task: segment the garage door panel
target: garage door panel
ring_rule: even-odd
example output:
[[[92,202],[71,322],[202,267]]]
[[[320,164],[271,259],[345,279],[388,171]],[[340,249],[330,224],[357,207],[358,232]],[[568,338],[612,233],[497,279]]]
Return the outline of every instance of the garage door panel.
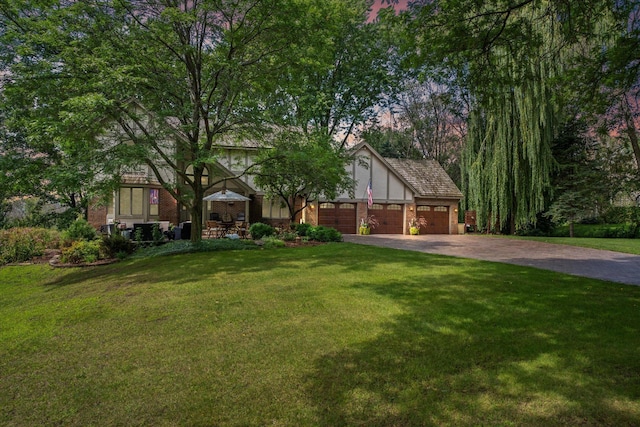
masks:
[[[325,226],[335,228],[342,233],[347,234],[352,234],[356,232],[356,208],[355,204],[349,203],[321,203],[319,207],[319,224]]]
[[[449,234],[449,208],[446,206],[418,206],[417,211],[418,217],[422,217],[425,219],[424,224],[421,228],[421,234]]]
[[[379,224],[376,228],[371,230],[372,234],[403,234],[403,206],[398,204],[374,204],[369,210],[369,215],[374,215]]]

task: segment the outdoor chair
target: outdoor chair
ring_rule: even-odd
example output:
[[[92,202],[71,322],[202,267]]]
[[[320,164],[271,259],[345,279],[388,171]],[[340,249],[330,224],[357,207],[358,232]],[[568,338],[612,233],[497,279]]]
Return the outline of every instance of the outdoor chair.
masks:
[[[207,233],[207,237],[210,238],[213,236],[213,238],[219,238],[221,233],[222,233],[223,229],[219,223],[218,221],[206,221]]]
[[[241,238],[245,239],[247,238],[248,230],[248,225],[246,222],[242,221],[236,221],[235,226],[235,231],[238,235]]]

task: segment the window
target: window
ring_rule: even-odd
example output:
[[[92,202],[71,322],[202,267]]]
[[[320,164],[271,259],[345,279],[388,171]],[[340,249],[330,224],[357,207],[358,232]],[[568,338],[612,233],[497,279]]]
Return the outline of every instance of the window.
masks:
[[[398,211],[402,210],[402,206],[397,204],[391,204],[387,206],[387,210],[390,211],[388,210]]]
[[[319,207],[321,208],[319,209],[334,209],[335,207],[336,206],[332,203],[324,202],[326,203],[321,203]]]
[[[265,197],[263,200],[262,209],[262,215],[264,218],[277,219],[282,219],[289,218],[289,212],[287,207],[285,203],[280,199],[275,200],[269,199]]]
[[[418,206],[417,209],[417,211],[430,211],[431,209],[431,207],[429,206]]]
[[[208,185],[209,181],[208,176],[209,178],[208,169],[205,167],[202,174],[201,179],[201,184],[204,185]],[[194,170],[193,165],[189,165],[185,171],[185,173],[192,181],[194,177]]]
[[[158,214],[159,198],[159,190],[157,189],[150,189],[149,192],[149,215],[157,216],[159,213]]]
[[[374,203],[369,209],[370,210],[382,210],[384,209],[383,205]]]
[[[434,211],[439,212],[447,212],[448,210],[446,206],[438,206],[434,208]]]
[[[120,188],[119,207],[119,215],[125,216],[129,216],[142,215],[143,211],[143,188]]]
[[[340,210],[341,209],[355,209],[355,205],[351,203],[343,203],[339,205]]]

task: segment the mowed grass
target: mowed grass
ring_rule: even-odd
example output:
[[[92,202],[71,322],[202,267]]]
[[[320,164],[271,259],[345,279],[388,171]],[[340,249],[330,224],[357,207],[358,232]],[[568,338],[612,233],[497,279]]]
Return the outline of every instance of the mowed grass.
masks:
[[[521,267],[342,243],[303,248],[262,251],[203,253],[138,260],[89,269],[53,270],[46,266],[15,266],[0,268],[0,425],[21,425],[286,426],[557,425],[639,425],[640,413],[640,288]]]
[[[572,238],[566,237],[541,237],[519,236],[507,236],[510,238],[515,238],[525,240],[529,240],[549,243],[583,247],[597,249],[640,255],[640,239],[614,238],[596,238],[576,237]]]

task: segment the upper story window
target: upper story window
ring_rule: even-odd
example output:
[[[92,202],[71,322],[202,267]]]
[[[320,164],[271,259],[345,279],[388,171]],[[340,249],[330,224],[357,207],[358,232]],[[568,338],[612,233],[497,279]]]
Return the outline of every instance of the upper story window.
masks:
[[[201,184],[204,185],[208,185],[209,183],[209,173],[207,168],[205,167],[202,174],[201,179]],[[194,170],[193,165],[188,165],[185,171],[185,173],[192,181],[194,178]]]

